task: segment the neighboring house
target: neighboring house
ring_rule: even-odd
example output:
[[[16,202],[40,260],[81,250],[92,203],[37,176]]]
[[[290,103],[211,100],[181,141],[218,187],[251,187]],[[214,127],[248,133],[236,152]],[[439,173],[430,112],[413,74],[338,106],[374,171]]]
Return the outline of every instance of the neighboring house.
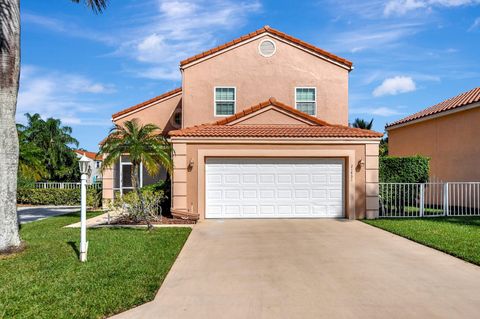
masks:
[[[180,62],[182,87],[112,115],[113,122],[119,124],[137,117],[142,123],[153,123],[160,126],[170,138],[175,151],[172,181],[172,211],[198,213],[201,218],[297,218],[342,217],[353,219],[378,216],[378,149],[381,133],[348,127],[348,78],[353,64],[349,61],[266,26],[254,32]],[[126,155],[113,169],[104,173],[104,198],[113,198],[115,190],[128,190],[131,186],[128,158]]]
[[[91,152],[80,150],[74,150],[74,151],[77,155],[78,158],[80,158],[84,155],[90,160],[89,164],[90,168],[90,172],[91,172],[87,180],[87,183],[97,183],[102,181],[102,174],[101,169],[102,161],[101,157],[98,157],[95,152]]]
[[[479,141],[480,133],[480,87],[479,87],[430,107],[386,126],[388,134],[389,154],[396,156],[409,156],[418,154],[430,157],[430,178],[435,181],[458,182],[480,181],[480,145]]]

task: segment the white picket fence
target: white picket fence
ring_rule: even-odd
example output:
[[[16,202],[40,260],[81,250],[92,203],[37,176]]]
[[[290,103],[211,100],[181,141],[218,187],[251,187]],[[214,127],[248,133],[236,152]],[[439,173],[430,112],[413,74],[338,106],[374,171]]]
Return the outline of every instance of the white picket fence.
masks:
[[[81,185],[80,181],[79,183],[73,182],[36,182],[35,184],[35,188],[52,189],[80,189]],[[95,183],[93,184],[87,184],[87,187],[90,188],[98,189],[102,187],[102,183]]]
[[[475,216],[480,215],[480,182],[452,182],[444,183],[431,182],[427,183],[379,183],[380,217],[426,217],[449,216]]]

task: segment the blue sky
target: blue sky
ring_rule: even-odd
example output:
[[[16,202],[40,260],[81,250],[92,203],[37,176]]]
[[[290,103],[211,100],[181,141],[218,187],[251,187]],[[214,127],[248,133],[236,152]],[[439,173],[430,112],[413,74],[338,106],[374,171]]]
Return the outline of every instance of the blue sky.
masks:
[[[374,129],[383,132],[385,124],[480,85],[480,0],[403,0],[327,1],[195,0],[184,1],[150,0],[112,0],[104,14],[94,15],[84,5],[75,5],[70,0],[54,1],[23,0],[22,6],[22,71],[17,120],[22,121],[26,112],[61,118],[64,124],[73,126],[73,134],[80,142],[82,147],[96,152],[98,143],[112,126],[110,119],[112,113],[148,99],[180,85],[178,61],[267,25],[299,38],[352,61],[355,68],[350,75],[350,118],[374,118]]]

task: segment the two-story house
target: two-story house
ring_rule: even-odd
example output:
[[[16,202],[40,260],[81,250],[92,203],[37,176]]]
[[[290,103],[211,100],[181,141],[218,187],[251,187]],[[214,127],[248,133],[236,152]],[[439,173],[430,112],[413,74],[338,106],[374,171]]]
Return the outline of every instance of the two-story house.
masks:
[[[78,159],[80,159],[84,154],[89,160],[89,169],[90,173],[87,180],[87,183],[92,184],[102,182],[102,174],[101,170],[102,162],[102,158],[98,156],[97,155],[96,153],[82,150],[74,150]]]
[[[331,217],[361,218],[378,216],[378,149],[381,133],[348,127],[348,78],[353,66],[351,62],[267,26],[256,31],[180,62],[182,87],[114,114],[111,119],[118,124],[136,118],[143,123],[153,123],[161,127],[170,139],[174,149],[174,170],[172,176],[172,211],[198,213],[202,218],[308,218]],[[131,188],[128,157],[103,175],[104,199],[112,198],[116,189],[127,189]],[[143,172],[143,184],[153,179]]]

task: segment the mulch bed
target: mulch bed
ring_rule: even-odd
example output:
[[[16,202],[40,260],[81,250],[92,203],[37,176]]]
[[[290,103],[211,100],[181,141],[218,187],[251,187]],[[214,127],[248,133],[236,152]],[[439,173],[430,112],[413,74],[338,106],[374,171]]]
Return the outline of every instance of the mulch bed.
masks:
[[[151,225],[183,225],[181,224],[187,225],[196,224],[196,220],[181,219],[169,217],[162,216],[162,217],[155,220],[150,220]],[[146,225],[146,221],[138,221],[133,219],[128,216],[122,216],[115,220],[115,221],[109,224],[114,225]]]

